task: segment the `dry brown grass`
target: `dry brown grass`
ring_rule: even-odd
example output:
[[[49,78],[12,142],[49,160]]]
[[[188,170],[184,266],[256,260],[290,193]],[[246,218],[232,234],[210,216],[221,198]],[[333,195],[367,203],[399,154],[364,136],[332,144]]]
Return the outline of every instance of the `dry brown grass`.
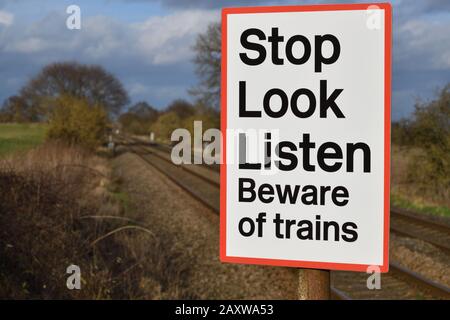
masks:
[[[416,179],[417,173],[414,171],[421,170],[422,163],[414,163],[426,152],[417,147],[392,145],[391,160],[391,190],[393,195],[407,199],[412,202],[421,203],[433,206],[443,206],[450,207],[449,190],[444,187],[434,187],[430,184],[425,186],[417,182]]]
[[[406,192],[414,191],[414,183],[412,180],[409,172],[414,156],[421,152],[419,149],[405,146],[392,145],[391,162],[392,169],[391,172],[391,179],[392,187],[398,191],[402,190]]]
[[[129,216],[131,208],[125,209],[124,197],[119,197],[114,187],[119,181],[112,181],[107,162],[79,148],[56,144],[47,144],[21,157],[4,159],[0,164],[0,299],[78,299],[104,299],[113,298],[120,299],[143,298],[149,299],[168,298],[190,298],[189,293],[183,291],[183,279],[187,268],[180,262],[178,249],[174,247],[169,239],[156,239],[149,227],[141,224],[138,216]],[[66,286],[66,269],[71,263],[81,267],[82,290],[68,290]]]
[[[0,225],[2,226],[0,236],[0,297],[5,298],[66,298],[96,294],[101,291],[101,277],[94,277],[94,267],[86,263],[91,251],[86,240],[91,237],[89,230],[78,220],[82,215],[95,213],[96,208],[87,201],[83,203],[78,199],[86,199],[90,189],[102,179],[103,174],[98,170],[92,169],[100,164],[88,163],[93,160],[83,150],[52,144],[37,149],[20,158],[9,158],[2,161],[0,167]],[[65,286],[65,269],[72,263],[78,264],[85,272],[83,278],[91,284],[87,289],[81,292],[69,291]]]

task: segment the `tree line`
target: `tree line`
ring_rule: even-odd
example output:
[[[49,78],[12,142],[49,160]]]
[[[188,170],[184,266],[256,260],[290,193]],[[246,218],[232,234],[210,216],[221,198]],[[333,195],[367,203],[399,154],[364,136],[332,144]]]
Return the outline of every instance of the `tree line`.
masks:
[[[194,120],[201,120],[205,129],[214,127],[219,129],[220,71],[220,24],[212,24],[204,34],[200,34],[194,47],[196,71],[200,80],[199,85],[188,91],[195,99],[194,104],[185,100],[176,99],[163,110],[158,110],[145,101],[138,102],[128,108],[130,99],[121,81],[101,66],[81,64],[77,62],[58,62],[47,65],[24,85],[18,93],[6,99],[0,109],[0,122],[48,122],[47,136],[52,139],[60,139],[75,144],[81,144],[93,149],[105,140],[106,134],[112,127],[116,120],[124,130],[133,134],[144,135],[154,131],[158,139],[169,140],[171,132],[175,129],[182,127],[192,130]]]
[[[118,120],[123,130],[129,133],[137,135],[147,135],[152,132],[155,134],[155,138],[160,141],[166,142],[170,142],[171,133],[178,128],[187,128],[193,135],[193,125],[194,121],[202,121],[204,130],[211,128],[220,128],[220,115],[217,110],[197,102],[193,104],[183,99],[178,99],[170,103],[164,110],[158,110],[151,106],[146,102],[142,101],[135,104],[119,117]]]

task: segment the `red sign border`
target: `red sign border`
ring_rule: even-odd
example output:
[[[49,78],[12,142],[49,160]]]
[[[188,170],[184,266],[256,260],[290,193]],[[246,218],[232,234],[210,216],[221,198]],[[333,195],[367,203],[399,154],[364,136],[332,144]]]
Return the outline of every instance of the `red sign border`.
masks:
[[[366,272],[369,265],[359,264],[304,261],[226,256],[226,201],[227,183],[226,174],[227,170],[226,165],[227,96],[227,15],[232,14],[265,13],[290,12],[329,11],[356,10],[367,10],[369,6],[375,6],[385,10],[385,70],[384,79],[385,83],[384,102],[384,205],[383,263],[379,267],[381,272],[389,272],[389,236],[390,190],[390,150],[391,96],[391,65],[392,9],[390,3],[366,3],[362,4],[333,4],[298,6],[243,7],[237,8],[222,8],[222,41],[221,82],[221,127],[223,139],[222,163],[220,167],[220,258],[221,262],[244,264],[250,264],[280,266],[308,268],[331,270],[342,270]]]

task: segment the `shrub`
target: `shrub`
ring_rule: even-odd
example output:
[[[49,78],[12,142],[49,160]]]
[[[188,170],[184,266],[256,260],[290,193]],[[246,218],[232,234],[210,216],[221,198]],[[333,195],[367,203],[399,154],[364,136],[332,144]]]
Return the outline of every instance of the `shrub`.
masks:
[[[159,115],[159,112],[145,101],[141,101],[129,108],[129,110],[121,115],[118,120],[121,125],[123,130],[127,131],[127,132],[139,135],[148,135],[151,126],[157,119]]]
[[[90,106],[86,100],[69,96],[64,96],[56,100],[56,106],[51,114],[47,136],[48,138],[53,139],[62,140],[70,144],[78,144],[88,148],[92,149],[99,145],[104,138],[108,124],[107,114],[101,105]]]
[[[123,129],[130,133],[137,135],[148,135],[150,126],[149,124],[142,121],[138,119],[134,119],[130,121],[128,121],[126,126],[123,126]]]
[[[412,142],[411,128],[411,124],[410,120],[404,119],[392,123],[391,133],[392,131],[391,137],[392,143],[397,145],[404,146],[408,146],[412,145],[413,141]]]
[[[183,120],[183,128],[185,128],[190,132],[192,137],[194,134],[194,121],[201,121],[202,123],[202,128],[203,132],[209,129],[214,128],[220,129],[219,117],[207,113],[203,113],[201,114],[197,114],[189,117]]]
[[[410,164],[409,173],[411,180],[415,183],[419,185],[423,192],[430,195],[434,198],[441,198],[448,199],[450,190],[450,84],[440,91],[438,98],[426,103],[417,103],[413,119],[411,122],[409,130],[413,145],[424,151],[416,154]]]
[[[173,112],[175,113],[182,119],[188,118],[196,113],[196,109],[195,108],[192,104],[187,101],[181,99],[177,99],[167,106],[166,112]]]
[[[157,139],[165,141],[170,141],[171,133],[176,129],[182,127],[182,121],[178,115],[174,112],[169,112],[161,115],[155,123],[151,127],[151,131],[154,132]]]

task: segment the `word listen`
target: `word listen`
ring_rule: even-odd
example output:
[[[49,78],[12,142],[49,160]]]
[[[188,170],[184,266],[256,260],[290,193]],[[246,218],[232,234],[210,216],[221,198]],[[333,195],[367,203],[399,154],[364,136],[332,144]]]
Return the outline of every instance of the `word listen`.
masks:
[[[290,171],[295,170],[299,165],[305,172],[315,172],[317,166],[322,170],[326,172],[336,172],[343,169],[347,172],[355,172],[355,159],[359,153],[362,155],[361,171],[365,173],[370,173],[371,169],[371,152],[370,147],[364,142],[348,143],[343,147],[334,142],[327,142],[320,144],[317,149],[317,144],[313,141],[311,141],[310,134],[303,134],[302,138],[297,144],[291,141],[281,141],[272,146],[271,132],[265,133],[264,149],[264,164],[247,162],[246,154],[247,146],[247,138],[244,132],[239,134],[239,169],[256,170],[267,169],[271,169],[273,161],[278,169],[282,171]],[[272,160],[272,155],[274,151],[278,160]]]

